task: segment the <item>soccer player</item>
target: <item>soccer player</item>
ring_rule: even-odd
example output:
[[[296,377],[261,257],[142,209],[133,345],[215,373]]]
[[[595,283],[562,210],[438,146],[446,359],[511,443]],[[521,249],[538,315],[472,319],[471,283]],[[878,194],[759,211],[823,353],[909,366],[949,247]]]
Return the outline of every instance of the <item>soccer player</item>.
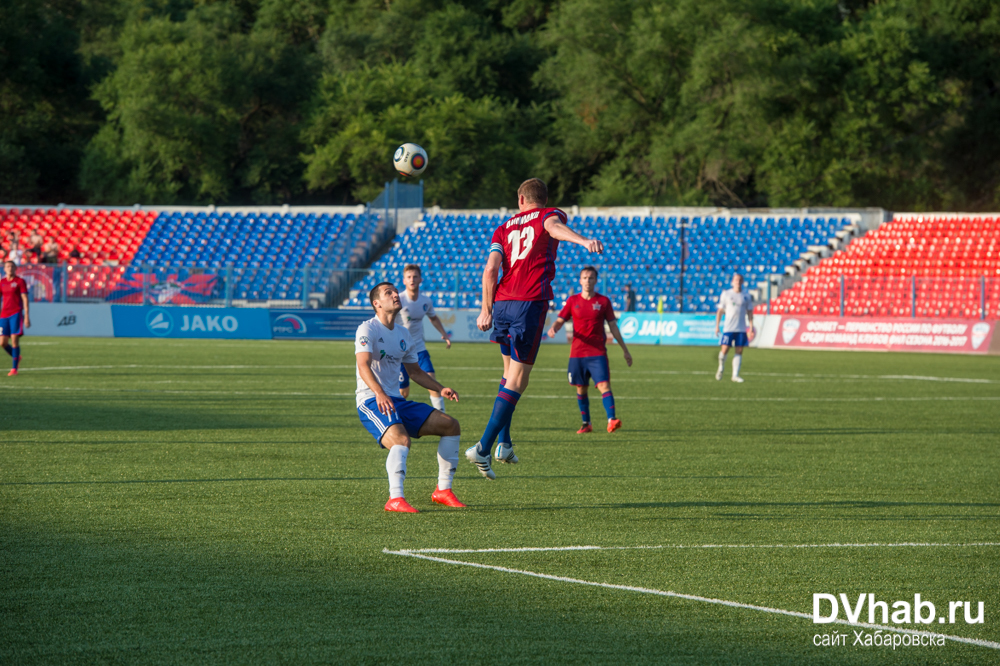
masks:
[[[417,354],[419,366],[432,378],[436,378],[435,371],[425,344],[424,336],[423,319],[425,315],[441,335],[441,339],[445,341],[446,347],[450,350],[451,342],[440,318],[436,316],[432,302],[426,295],[421,295],[419,289],[423,278],[419,265],[409,264],[404,267],[404,278],[405,292],[400,295],[401,306],[400,319],[409,333]],[[410,379],[404,366],[399,375],[399,386],[402,397],[408,399]],[[430,391],[430,397],[433,408],[445,413],[445,401],[437,391]]]
[[[4,261],[4,271],[5,275],[0,281],[0,345],[12,358],[12,368],[7,376],[17,376],[21,357],[19,342],[25,328],[30,327],[28,291],[27,283],[21,278],[16,276],[16,264],[13,260]]]
[[[526,388],[544,330],[545,319],[553,293],[551,285],[554,275],[558,241],[566,241],[583,246],[592,253],[603,253],[603,245],[600,240],[582,237],[568,227],[566,213],[556,208],[546,207],[548,196],[546,184],[533,177],[518,188],[518,213],[502,223],[494,232],[483,277],[482,309],[476,323],[481,331],[493,329],[491,340],[499,344],[504,364],[504,373],[492,413],[482,436],[477,444],[466,451],[466,456],[486,478],[496,479],[490,463],[493,443],[500,436],[495,458],[500,462],[517,464],[509,431],[510,422],[517,403]],[[502,267],[503,277],[497,280]]]
[[[722,336],[720,341],[719,364],[715,379],[722,380],[726,356],[730,347],[734,347],[734,358],[732,364],[732,381],[740,383],[744,381],[739,375],[741,367],[743,349],[748,345],[748,334],[752,338],[754,331],[752,316],[753,303],[750,294],[743,290],[743,276],[735,272],[732,279],[732,288],[723,291],[720,295],[715,325],[715,335],[719,335],[720,323],[724,314],[725,317]]]
[[[411,439],[426,436],[440,436],[438,451],[439,475],[436,489],[431,496],[432,501],[452,507],[463,507],[451,489],[460,451],[460,427],[457,420],[425,404],[406,400],[399,394],[398,381],[401,363],[416,383],[451,400],[458,400],[457,392],[443,386],[421,369],[408,332],[397,320],[402,307],[397,289],[391,283],[383,282],[374,287],[368,295],[376,316],[358,326],[355,345],[357,386],[356,402],[360,420],[382,448],[389,449],[386,463],[391,497],[384,507],[386,511],[418,513],[404,498],[404,483]]]
[[[590,379],[593,378],[596,387],[602,394],[602,401],[608,417],[607,431],[611,433],[620,428],[623,423],[616,416],[614,400],[610,385],[610,372],[607,354],[604,323],[608,322],[611,333],[622,349],[626,363],[631,368],[632,358],[618,328],[610,299],[594,291],[599,272],[592,266],[585,266],[580,273],[581,292],[569,297],[548,333],[553,339],[566,321],[573,320],[573,332],[568,371],[569,383],[576,387],[578,404],[584,424],[576,434],[592,433],[588,391]]]

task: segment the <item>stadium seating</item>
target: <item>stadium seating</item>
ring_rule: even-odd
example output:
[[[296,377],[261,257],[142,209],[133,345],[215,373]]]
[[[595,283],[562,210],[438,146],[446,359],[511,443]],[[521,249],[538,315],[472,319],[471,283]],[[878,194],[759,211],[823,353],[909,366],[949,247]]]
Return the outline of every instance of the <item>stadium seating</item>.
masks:
[[[835,233],[851,223],[850,219],[817,217],[789,218],[693,217],[685,227],[683,306],[685,312],[714,312],[719,293],[728,285],[732,271],[743,272],[749,285],[771,274],[780,273],[812,245],[827,245]],[[677,311],[681,304],[681,224],[677,217],[614,218],[616,217],[575,217],[568,222],[576,231],[602,239],[607,247],[604,255],[590,255],[581,247],[566,243],[559,245],[559,269],[554,287],[557,308],[569,294],[578,292],[577,270],[590,263],[601,271],[597,290],[609,296],[618,310],[623,308],[622,294],[625,284],[631,283],[636,294],[638,311],[656,310],[661,299],[665,311]],[[442,306],[479,307],[481,274],[490,237],[501,221],[500,215],[436,215],[425,220],[397,238],[394,249],[372,266],[372,272],[355,285],[356,292],[348,305],[366,306],[365,294],[377,282],[384,279],[400,282],[405,263],[421,264],[424,276],[424,290]]]
[[[47,242],[56,241],[60,246],[59,263],[77,264],[82,263],[97,265],[107,262],[126,263],[130,262],[157,216],[155,212],[89,209],[0,209],[0,234],[6,244],[10,232],[19,232],[21,248],[27,249],[30,233],[37,228]],[[70,253],[76,247],[81,255],[80,259],[70,258]],[[35,262],[37,258],[32,255],[25,258],[30,262]]]
[[[846,250],[824,260],[806,272],[803,279],[771,302],[771,312],[782,314],[798,313],[819,315],[976,318],[985,314],[995,318],[1000,309],[1000,219],[989,217],[960,218],[956,217],[925,218],[918,216],[906,216],[887,223],[848,246]],[[760,305],[756,311],[765,312],[766,306]]]

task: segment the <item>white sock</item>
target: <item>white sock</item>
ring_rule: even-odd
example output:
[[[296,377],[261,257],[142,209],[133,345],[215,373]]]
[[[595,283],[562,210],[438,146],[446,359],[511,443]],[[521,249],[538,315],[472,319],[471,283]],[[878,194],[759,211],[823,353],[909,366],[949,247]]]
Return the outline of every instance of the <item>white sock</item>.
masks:
[[[725,360],[726,358],[727,352],[720,351],[718,356],[719,362],[719,372],[723,372]]]
[[[435,409],[444,413],[445,411],[445,399],[441,396],[436,396],[438,397],[431,396],[431,401],[432,405]]]
[[[451,489],[459,457],[460,441],[460,436],[443,436],[440,440],[437,454],[439,466],[438,489]]]
[[[401,445],[390,447],[386,462],[386,468],[388,476],[390,489],[390,499],[404,497],[404,492],[403,488],[406,472],[406,463],[409,452],[409,448]]]
[[[736,354],[733,361],[732,366],[732,375],[734,378],[739,376],[742,358],[742,354]]]

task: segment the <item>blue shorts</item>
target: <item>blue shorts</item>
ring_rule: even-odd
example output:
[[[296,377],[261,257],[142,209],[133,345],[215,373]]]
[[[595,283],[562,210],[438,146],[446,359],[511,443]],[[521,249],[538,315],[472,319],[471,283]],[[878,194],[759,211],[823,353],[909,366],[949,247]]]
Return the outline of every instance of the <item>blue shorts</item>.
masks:
[[[733,347],[744,347],[748,346],[748,337],[746,332],[732,332],[730,333],[725,333],[721,336],[720,345],[723,345]]]
[[[376,399],[372,396],[363,405],[357,409],[361,422],[381,446],[381,439],[390,426],[397,424],[403,425],[409,436],[413,438],[419,437],[419,432],[421,427],[435,410],[429,405],[396,397],[391,398],[396,409],[387,416],[379,412]]]
[[[428,373],[434,373],[435,371],[430,358],[429,352],[425,350],[418,352],[418,364],[421,369]],[[400,365],[399,388],[408,388],[410,384],[410,379],[405,367]]]
[[[589,386],[591,377],[595,384],[610,381],[610,371],[607,355],[587,357],[570,358],[568,370],[569,384],[576,386]]]
[[[495,303],[493,313],[494,327],[490,340],[500,344],[502,353],[521,363],[530,365],[534,363],[544,331],[546,315],[549,309],[549,301],[499,301]]]
[[[0,335],[6,336],[17,335],[23,335],[23,312],[19,312],[9,317],[4,318],[0,318]]]

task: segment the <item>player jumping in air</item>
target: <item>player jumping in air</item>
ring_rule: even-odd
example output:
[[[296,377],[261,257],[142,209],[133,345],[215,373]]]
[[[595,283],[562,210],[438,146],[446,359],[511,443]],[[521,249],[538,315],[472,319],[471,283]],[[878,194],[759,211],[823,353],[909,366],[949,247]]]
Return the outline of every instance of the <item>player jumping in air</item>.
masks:
[[[608,361],[604,323],[608,322],[611,333],[622,349],[626,363],[631,368],[632,358],[618,328],[612,305],[607,297],[595,292],[598,270],[592,266],[585,266],[580,273],[581,292],[568,298],[558,317],[547,334],[553,338],[566,321],[573,320],[573,332],[568,371],[569,383],[576,387],[578,404],[584,424],[576,434],[592,433],[588,391],[590,379],[594,380],[596,388],[602,393],[602,401],[608,417],[607,431],[611,433],[621,427],[622,423],[616,416],[614,400],[610,385],[610,370]]]
[[[360,420],[382,448],[388,449],[386,468],[389,480],[390,498],[385,507],[386,511],[418,513],[405,499],[403,488],[411,439],[426,436],[440,436],[438,451],[439,475],[436,489],[431,496],[432,501],[452,507],[463,507],[451,489],[460,451],[460,427],[457,420],[425,404],[406,400],[399,394],[398,381],[401,364],[416,383],[449,399],[458,401],[457,392],[443,386],[421,369],[408,332],[397,320],[401,307],[398,291],[392,284],[383,282],[375,286],[368,295],[376,316],[358,326],[355,343],[357,384],[356,402]]]
[[[432,378],[436,378],[434,368],[425,345],[423,323],[423,317],[427,317],[434,327],[438,330],[448,349],[452,346],[441,320],[436,316],[432,302],[426,295],[421,295],[419,290],[422,279],[421,269],[418,265],[410,264],[404,267],[404,276],[405,292],[400,295],[401,306],[400,320],[409,333],[414,345],[414,350],[417,354],[419,366]],[[400,371],[399,382],[400,391],[403,398],[409,398],[410,379],[404,366]],[[430,397],[433,408],[445,413],[445,401],[437,391],[430,391]]]
[[[26,282],[21,278],[16,276],[16,264],[9,260],[4,263],[4,276],[0,281],[0,345],[12,358],[12,368],[7,376],[17,376],[21,357],[19,342],[25,328],[30,327],[28,289]]]
[[[551,284],[555,274],[555,262],[559,240],[579,244],[592,253],[603,253],[602,241],[582,237],[567,226],[565,213],[559,209],[546,207],[548,195],[546,186],[541,180],[532,178],[522,183],[518,190],[518,213],[501,224],[494,232],[483,277],[482,310],[477,320],[478,328],[484,332],[494,328],[490,339],[500,345],[504,366],[504,373],[490,419],[478,444],[466,450],[466,456],[486,478],[496,479],[491,466],[491,453],[494,441],[501,437],[495,456],[499,462],[516,463],[509,427],[517,403],[526,388],[544,330],[545,319],[553,293]],[[501,267],[504,275],[497,281]]]
[[[726,356],[730,347],[734,348],[734,358],[732,364],[732,381],[740,383],[744,381],[739,375],[741,367],[743,350],[748,344],[748,333],[751,339],[754,333],[752,315],[753,304],[750,294],[743,290],[743,276],[736,272],[732,279],[732,288],[723,291],[720,295],[715,325],[715,335],[719,335],[720,322],[725,314],[722,337],[720,341],[719,364],[715,379],[722,380]]]

